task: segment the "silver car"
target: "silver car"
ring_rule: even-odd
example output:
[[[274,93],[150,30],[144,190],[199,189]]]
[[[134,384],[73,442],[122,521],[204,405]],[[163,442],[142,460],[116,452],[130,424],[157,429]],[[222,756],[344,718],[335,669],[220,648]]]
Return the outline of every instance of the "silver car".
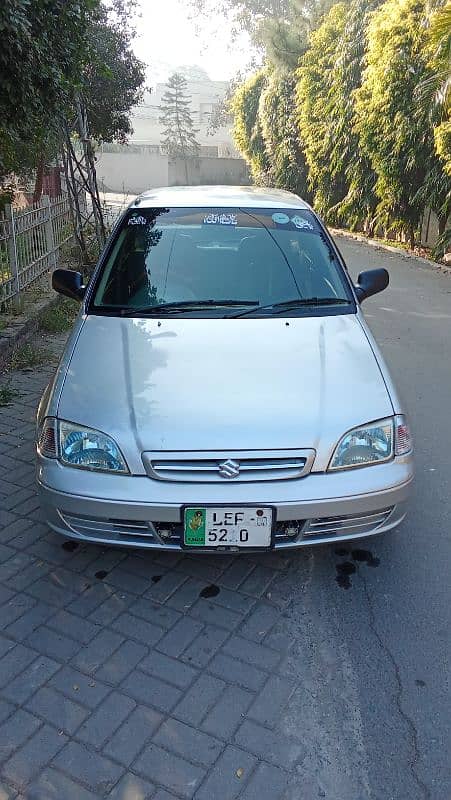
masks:
[[[382,269],[363,272],[354,287],[337,247],[312,209],[296,195],[281,191],[243,187],[180,187],[148,191],[136,199],[119,220],[87,288],[78,272],[56,269],[52,281],[57,292],[80,299],[82,307],[53,381],[45,392],[38,410],[37,473],[41,503],[48,525],[63,536],[106,545],[220,553],[294,548],[319,543],[352,540],[393,529],[402,521],[413,475],[412,444],[408,424],[388,371],[360,310],[362,300],[388,286],[388,273]]]

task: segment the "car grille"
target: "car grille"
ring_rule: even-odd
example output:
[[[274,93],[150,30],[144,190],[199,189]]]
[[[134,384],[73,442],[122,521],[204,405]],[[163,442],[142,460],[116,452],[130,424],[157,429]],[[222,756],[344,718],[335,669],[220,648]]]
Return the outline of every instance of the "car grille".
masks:
[[[182,544],[183,530],[182,523],[151,522],[133,520],[99,519],[64,513],[59,512],[63,521],[74,533],[83,538],[110,543],[143,545],[150,544],[177,548]],[[276,545],[319,540],[326,540],[356,535],[364,536],[373,533],[387,521],[395,507],[392,506],[379,511],[365,514],[329,517],[308,520],[298,519],[276,522],[274,535]]]
[[[183,525],[180,523],[162,523],[154,522],[155,529],[165,544],[180,545],[183,539]],[[302,530],[305,520],[294,520],[289,523],[276,523],[274,534],[276,542],[289,542],[298,537]]]
[[[143,462],[149,477],[157,480],[188,483],[260,482],[302,478],[310,472],[315,454],[313,450],[292,450],[287,451],[266,451],[260,452],[250,451],[219,454],[207,453],[143,453]]]
[[[133,543],[144,544],[146,540],[150,542],[163,544],[167,546],[180,546],[183,538],[183,523],[141,522],[134,520],[97,519],[59,512],[63,520],[77,535],[89,539],[102,540],[108,542],[115,541],[119,543]],[[287,535],[287,523],[276,523],[275,534],[276,542],[292,541],[298,535]],[[299,534],[304,524],[304,520],[294,520],[289,524],[291,529]]]
[[[115,541],[123,543],[148,540],[149,541],[157,541],[152,524],[152,523],[133,520],[98,519],[85,517],[77,515],[62,514],[60,511],[60,515],[65,523],[78,535],[91,539],[110,541]]]
[[[371,533],[376,529],[384,524],[394,509],[394,505],[379,511],[365,514],[331,517],[327,517],[316,519],[311,519],[304,528],[302,535],[303,540],[317,538],[352,535]]]

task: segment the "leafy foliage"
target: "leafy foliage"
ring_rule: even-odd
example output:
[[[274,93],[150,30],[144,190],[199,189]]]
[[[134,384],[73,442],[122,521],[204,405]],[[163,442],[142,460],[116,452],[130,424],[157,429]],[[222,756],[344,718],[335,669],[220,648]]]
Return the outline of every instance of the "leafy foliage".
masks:
[[[231,109],[231,101],[238,87],[243,81],[243,76],[238,72],[228,83],[223,97],[214,104],[207,131],[207,135],[213,135],[221,128],[226,126],[230,127],[233,122],[233,117]]]
[[[338,203],[327,210],[328,218],[340,224],[344,223],[353,228],[363,227],[371,236],[374,232],[375,214],[377,198],[374,192],[376,177],[369,160],[361,150],[359,137],[356,131],[355,90],[361,85],[363,68],[365,64],[367,27],[370,13],[380,4],[382,0],[352,0],[346,14],[343,31],[337,43],[334,71],[328,95],[328,122],[334,133],[330,153],[329,176],[325,175],[325,180],[347,192]]]
[[[141,87],[144,81],[144,66],[134,55],[131,49],[132,30],[128,21],[135,0],[111,0],[107,9],[100,0],[4,0],[0,5],[0,179],[12,172],[23,174],[54,157],[59,147],[59,124],[62,117],[72,118],[77,95],[82,94],[88,111],[92,133],[99,139],[123,141],[131,130],[128,115],[130,108],[139,101]]]
[[[13,351],[10,362],[12,370],[18,370],[32,368],[49,362],[51,359],[50,353],[44,348],[37,347],[33,344],[25,343]]]
[[[53,307],[46,310],[39,315],[39,326],[41,330],[50,333],[57,333],[69,330],[72,326],[79,310],[79,302],[65,298],[61,298]]]
[[[70,102],[74,89],[78,86],[85,56],[85,44],[88,29],[97,0],[3,0],[0,7],[0,176],[17,167],[18,154],[16,150],[17,143],[23,143],[19,155],[29,167],[35,155],[35,136],[36,122],[41,129],[45,120],[46,131],[53,127],[53,120]]]
[[[295,69],[298,65],[299,59],[308,47],[309,33],[316,28],[322,16],[327,13],[335,0],[220,0],[187,0],[196,15],[222,15],[232,27],[232,32],[235,36],[242,31],[247,32],[256,48],[264,53],[266,61],[277,67],[285,69]]]
[[[91,136],[98,141],[115,142],[124,143],[132,132],[129,114],[132,107],[136,106],[142,98],[143,88],[145,80],[145,65],[135,55],[131,47],[133,32],[129,25],[128,4],[116,3],[115,13],[108,12],[104,6],[99,7],[96,17],[90,25],[88,47],[91,53],[90,60],[85,64],[82,76],[81,93],[86,106]]]
[[[434,128],[434,136],[435,148],[438,156],[444,164],[444,170],[447,175],[451,177],[451,120],[442,122]]]
[[[289,18],[292,14],[293,0],[187,0],[196,15],[214,14],[225,17],[232,22],[234,32],[245,30],[253,36],[258,38],[259,25],[269,19]]]
[[[346,0],[331,6],[330,0],[243,0],[239,3],[223,0],[218,13],[232,15],[238,28],[247,30],[265,54],[267,66],[237,87],[231,103],[236,144],[250,164],[254,180],[294,189],[305,196],[305,176],[316,207],[330,222],[361,228],[371,234],[377,226],[407,234],[412,245],[425,207],[430,207],[438,214],[442,248],[450,244],[445,228],[451,208],[451,6],[449,0]],[[189,0],[206,11],[211,0]],[[293,105],[297,124],[293,125]]]
[[[320,26],[311,36],[309,49],[305,55],[298,71],[297,101],[299,129],[309,170],[309,186],[314,195],[314,201],[320,212],[324,214],[346,196],[346,182],[343,167],[335,170],[334,180],[331,180],[331,153],[335,145],[335,129],[330,120],[332,110],[330,94],[335,75],[337,56],[337,44],[344,31],[346,20],[346,7],[344,3],[337,3],[331,9]]]
[[[179,73],[174,73],[168,80],[167,89],[162,98],[159,121],[164,127],[162,135],[162,143],[171,157],[181,157],[185,159],[189,156],[197,155],[199,151],[199,144],[196,139],[196,135],[190,107],[191,103],[190,98],[186,93],[187,83],[184,77]]]
[[[451,2],[443,5],[440,3],[434,10],[429,20],[428,43],[432,54],[431,61],[436,101],[442,108],[445,114],[449,114],[451,110]]]
[[[236,145],[248,162],[250,166],[253,179],[258,183],[268,183],[271,165],[266,151],[259,111],[260,98],[265,87],[267,79],[265,71],[261,70],[239,86],[231,100],[230,107],[234,117],[234,123],[233,134]]]
[[[425,26],[427,15],[426,0],[387,0],[373,16],[368,29],[367,63],[361,88],[356,92],[357,130],[360,135],[361,146],[377,175],[375,190],[379,199],[378,212],[385,225],[400,229],[407,229],[411,246],[426,202],[442,217],[446,214],[449,197],[449,183],[443,174],[434,151],[432,124],[429,109],[413,105],[413,100],[418,84],[429,76]]]
[[[430,65],[433,75],[425,82],[426,94],[426,100],[430,102],[432,96],[439,110],[440,118],[434,129],[434,136],[436,151],[444,165],[444,169],[447,175],[451,176],[451,3],[449,2],[441,7],[435,9],[431,17],[428,35],[428,41],[431,54]],[[424,96],[424,90],[420,95],[421,100]]]
[[[264,145],[270,167],[269,176],[271,183],[277,187],[284,188],[298,193],[306,199],[310,199],[307,184],[307,168],[297,129],[295,97],[296,78],[292,72],[274,70],[268,77],[266,84],[261,94],[259,104],[259,117]]]
[[[324,18],[333,6],[336,0],[292,0],[289,4],[289,14],[261,23],[259,27],[260,41],[264,47],[267,58],[274,65],[282,68],[295,70],[299,65],[299,61],[309,48],[311,33],[320,26]]]
[[[14,400],[18,397],[18,392],[12,388],[8,385],[4,386],[0,386],[0,407],[6,407],[12,405]]]

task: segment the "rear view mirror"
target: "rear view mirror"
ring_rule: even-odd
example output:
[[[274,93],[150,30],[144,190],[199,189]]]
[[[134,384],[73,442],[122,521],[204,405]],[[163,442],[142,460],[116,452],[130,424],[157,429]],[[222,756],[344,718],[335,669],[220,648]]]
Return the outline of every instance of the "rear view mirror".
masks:
[[[365,271],[359,274],[357,284],[354,288],[358,301],[361,302],[365,299],[384,290],[389,285],[389,274],[387,270],[383,268]]]
[[[76,300],[81,300],[85,293],[86,288],[83,284],[83,276],[78,272],[72,270],[62,269],[55,269],[52,275],[52,286],[54,290],[61,294]]]

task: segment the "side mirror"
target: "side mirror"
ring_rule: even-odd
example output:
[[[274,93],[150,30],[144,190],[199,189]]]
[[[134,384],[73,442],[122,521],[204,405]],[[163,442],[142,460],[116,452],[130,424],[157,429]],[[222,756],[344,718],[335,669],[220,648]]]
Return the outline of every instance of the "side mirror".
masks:
[[[52,274],[52,286],[54,290],[61,294],[76,300],[81,300],[85,293],[86,288],[83,284],[83,276],[78,272],[72,270],[62,269],[56,269]]]
[[[365,271],[359,274],[357,284],[354,288],[358,301],[361,302],[365,299],[384,290],[389,285],[389,274],[387,270],[383,268]]]

